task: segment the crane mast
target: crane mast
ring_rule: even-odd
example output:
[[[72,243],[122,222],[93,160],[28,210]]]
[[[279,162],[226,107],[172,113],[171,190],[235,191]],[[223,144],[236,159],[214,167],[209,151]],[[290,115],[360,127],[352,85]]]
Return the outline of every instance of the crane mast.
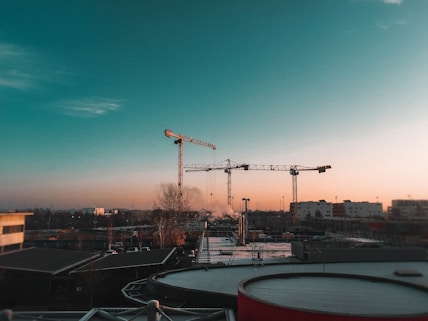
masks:
[[[170,138],[172,137],[177,139],[173,142],[178,145],[178,188],[180,199],[180,210],[183,203],[182,201],[183,193],[183,160],[184,148],[183,143],[184,141],[211,148],[215,151],[216,147],[214,144],[209,143],[180,134],[177,134],[168,129],[164,129],[164,133],[166,137]]]

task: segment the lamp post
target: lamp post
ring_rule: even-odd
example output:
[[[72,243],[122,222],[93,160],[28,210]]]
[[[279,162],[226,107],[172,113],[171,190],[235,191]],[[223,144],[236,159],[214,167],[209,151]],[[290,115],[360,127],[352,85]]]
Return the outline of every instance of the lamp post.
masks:
[[[242,213],[240,223],[240,240],[242,245],[245,245],[246,243],[247,221],[248,203],[251,200],[248,198],[242,198],[242,199],[245,203],[245,211],[246,212]]]
[[[248,198],[242,198],[242,199],[245,203],[245,213],[247,213],[248,209],[248,202],[251,200]]]

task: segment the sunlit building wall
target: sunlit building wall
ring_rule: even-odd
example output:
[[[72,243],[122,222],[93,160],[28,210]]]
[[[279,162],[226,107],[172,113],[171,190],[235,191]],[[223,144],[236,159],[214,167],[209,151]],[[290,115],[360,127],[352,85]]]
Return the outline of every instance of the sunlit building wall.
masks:
[[[382,203],[359,202],[353,202],[349,200],[345,200],[342,204],[343,208],[343,212],[346,217],[362,217],[366,218],[373,217],[383,217]],[[337,208],[340,208],[340,204],[338,204]]]
[[[18,212],[9,212],[7,213],[0,213],[0,253],[6,252],[14,250],[22,249],[24,240],[25,224],[25,220],[26,216],[33,215],[33,213],[25,212],[20,213]]]
[[[300,220],[308,220],[312,218],[331,218],[333,215],[333,207],[332,203],[324,201],[325,200],[321,200],[317,202],[314,201],[300,202],[297,203],[297,215]]]

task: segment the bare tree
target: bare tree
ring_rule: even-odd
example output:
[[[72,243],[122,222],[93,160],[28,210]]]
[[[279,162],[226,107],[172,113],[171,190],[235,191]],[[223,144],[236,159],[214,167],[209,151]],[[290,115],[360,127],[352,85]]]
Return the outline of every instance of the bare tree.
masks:
[[[187,188],[183,189],[183,195],[180,195],[179,187],[171,183],[169,184],[164,184],[160,186],[160,191],[156,199],[152,216],[152,223],[157,231],[160,247],[181,245],[184,244],[184,232],[182,228],[182,223],[187,220],[189,212],[191,212],[191,208],[192,200],[199,200],[201,194],[199,190],[195,188]]]

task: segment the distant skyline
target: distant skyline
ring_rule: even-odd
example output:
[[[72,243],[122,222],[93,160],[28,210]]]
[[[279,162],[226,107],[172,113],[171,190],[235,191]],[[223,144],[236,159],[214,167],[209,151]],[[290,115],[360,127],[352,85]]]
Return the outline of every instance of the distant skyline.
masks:
[[[139,1],[84,0],[62,1],[0,1],[0,209],[47,207],[63,209],[91,207],[152,209],[161,184],[177,183],[178,151],[173,139],[164,136],[165,129],[217,145],[216,150],[184,142],[184,164],[204,164],[221,163],[229,159],[236,163],[314,166],[330,164],[332,168],[325,173],[303,172],[298,176],[298,201],[381,201],[385,210],[393,199],[428,199],[428,58],[428,2],[424,0],[346,0],[320,1],[299,0],[279,1]],[[236,171],[232,173],[233,210],[243,210],[242,198],[250,198],[249,209],[274,210],[287,209],[292,199],[292,180],[288,172]],[[204,173],[184,173],[184,186],[198,190],[200,195],[193,207],[225,211],[227,202],[227,175],[221,171]]]

